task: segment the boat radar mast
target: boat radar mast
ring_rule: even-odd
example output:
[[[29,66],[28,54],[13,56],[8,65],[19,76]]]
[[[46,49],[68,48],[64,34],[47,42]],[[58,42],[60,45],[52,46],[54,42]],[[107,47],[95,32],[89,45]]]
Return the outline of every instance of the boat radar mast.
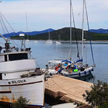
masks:
[[[6,38],[0,33],[0,35],[5,41],[5,52],[9,52],[10,49],[9,40]],[[3,47],[0,46],[0,53]]]
[[[22,39],[21,44],[21,49],[26,49],[24,36],[26,35],[23,33],[19,34],[19,36],[23,38],[20,39]]]

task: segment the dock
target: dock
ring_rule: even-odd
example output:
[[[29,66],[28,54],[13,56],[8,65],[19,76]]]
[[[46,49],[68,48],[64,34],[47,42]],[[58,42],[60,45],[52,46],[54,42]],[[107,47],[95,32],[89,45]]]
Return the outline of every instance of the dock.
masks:
[[[94,84],[87,82],[71,78],[66,77],[61,75],[55,75],[53,76],[52,77],[47,79],[47,81],[45,81],[45,93],[53,97],[54,98],[58,98],[62,101],[69,102],[74,102],[82,104],[89,104],[84,100],[83,95],[83,93],[84,95],[86,90],[91,90],[91,86]]]

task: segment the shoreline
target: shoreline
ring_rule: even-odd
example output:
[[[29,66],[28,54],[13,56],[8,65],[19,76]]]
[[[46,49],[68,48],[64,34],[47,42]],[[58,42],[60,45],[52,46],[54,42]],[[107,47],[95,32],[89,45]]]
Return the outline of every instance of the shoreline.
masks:
[[[92,42],[91,40],[92,44],[108,44],[108,40],[92,40]],[[69,43],[71,41],[67,41],[63,40],[59,42],[63,43]],[[84,41],[84,44],[89,44],[91,42],[87,40],[88,41]],[[31,41],[48,41],[46,40],[32,40],[28,39]],[[81,44],[83,42],[81,41],[77,41],[79,44]],[[71,42],[74,44],[76,44],[76,41],[73,41]],[[59,40],[51,40],[55,43],[55,42]],[[10,39],[13,40],[22,40],[20,39]]]

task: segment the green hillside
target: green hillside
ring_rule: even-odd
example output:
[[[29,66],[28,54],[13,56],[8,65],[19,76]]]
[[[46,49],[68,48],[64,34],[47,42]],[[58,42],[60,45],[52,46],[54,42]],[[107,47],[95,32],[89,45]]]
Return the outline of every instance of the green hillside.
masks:
[[[58,39],[62,40],[66,40],[64,41],[70,40],[70,28],[68,27],[60,29],[59,29],[52,32],[50,32],[51,41],[52,40],[60,40]],[[87,40],[91,40],[89,39],[94,40],[108,40],[108,34],[102,34],[89,32],[85,31],[84,34],[85,32],[84,38]],[[35,40],[48,40],[48,33],[43,33],[45,34],[40,34],[33,36],[27,36],[23,37],[26,39]],[[80,40],[81,40],[82,32],[82,30],[77,28],[72,28],[72,40],[77,40],[75,39]],[[10,38],[14,39],[21,39],[21,37],[17,36],[13,37]]]

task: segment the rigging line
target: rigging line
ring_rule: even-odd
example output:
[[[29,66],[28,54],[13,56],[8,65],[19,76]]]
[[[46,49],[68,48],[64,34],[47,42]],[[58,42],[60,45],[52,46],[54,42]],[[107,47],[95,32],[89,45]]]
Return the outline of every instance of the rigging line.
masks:
[[[4,34],[5,32],[4,27],[1,20],[1,13],[0,16],[0,21],[1,27],[3,31]]]
[[[0,20],[2,28],[3,28],[5,34],[5,30],[9,33],[8,29],[7,29],[5,24],[4,21],[5,20],[8,25],[10,25],[8,21],[6,19],[4,15],[0,12],[1,18],[1,20]],[[16,46],[19,46],[15,43],[15,40],[14,42],[13,40],[14,44],[16,44]],[[10,39],[7,40],[6,38],[5,41],[9,41]],[[1,35],[3,38],[5,37]],[[10,27],[12,28],[11,25]],[[3,18],[4,18],[4,19],[3,20]],[[3,25],[4,25],[4,26],[3,27]],[[14,30],[14,29],[13,28],[13,30]]]
[[[3,14],[1,12],[2,17],[4,18],[6,22],[10,27],[14,33],[16,33],[12,26],[11,25]],[[18,47],[18,45],[14,40],[10,40],[13,41],[16,46]]]
[[[9,25],[13,32],[15,32],[15,31],[11,25],[3,14],[2,15],[3,17],[8,25]]]
[[[72,41],[72,1],[70,0],[70,45]]]
[[[9,32],[5,24],[2,14],[1,15],[1,20],[7,33],[9,33]]]
[[[83,53],[83,52],[84,48],[83,50],[84,44],[84,11],[85,13],[84,8],[84,0],[83,1],[83,7],[82,20],[82,60],[84,56]]]
[[[27,34],[26,32],[27,38],[28,39],[29,39],[28,32],[28,17],[27,13],[25,14],[26,18],[26,30]]]
[[[77,48],[77,56],[80,60],[79,49],[78,42],[76,30],[75,28],[75,36]]]
[[[8,39],[6,38],[0,33],[0,35],[7,43],[8,41]]]
[[[88,11],[87,11],[86,0],[84,2],[85,2],[85,11],[86,11],[86,17],[87,17],[87,25],[88,25],[88,35],[89,35],[90,26],[89,26],[89,17],[88,17]],[[95,66],[94,53],[93,53],[93,47],[92,46],[91,38],[90,38],[90,48],[91,48],[92,60],[93,61],[93,65]],[[90,36],[89,36],[90,37]]]
[[[75,37],[76,41],[77,49],[77,56],[80,60],[79,51],[78,43],[77,39],[78,41],[76,31],[75,27],[76,28],[74,15],[73,7],[73,3],[71,1],[72,8],[71,6],[72,12],[72,16],[74,28]]]
[[[3,30],[4,34],[5,32],[5,31],[2,20],[3,19],[3,15],[4,14],[0,13],[1,21],[0,19],[1,26]],[[17,45],[16,42],[15,44]],[[6,39],[5,41],[7,41]],[[8,40],[9,42],[9,39]]]
[[[72,26],[72,22],[73,20],[73,24],[75,28],[75,22],[74,18],[73,5],[72,0],[70,0],[70,49],[69,58],[71,59],[72,50],[71,46],[72,42],[72,38],[73,34],[72,30],[73,30]]]
[[[0,35],[7,43],[8,41],[8,39],[6,38],[0,33]],[[1,20],[0,22],[2,23],[2,17],[0,12]]]

